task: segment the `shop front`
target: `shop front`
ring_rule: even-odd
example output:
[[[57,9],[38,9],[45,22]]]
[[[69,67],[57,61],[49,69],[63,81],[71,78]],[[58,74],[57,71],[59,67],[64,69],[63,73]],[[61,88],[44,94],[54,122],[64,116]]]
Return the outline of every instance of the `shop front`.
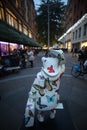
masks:
[[[10,26],[8,25],[4,22],[1,22],[0,20],[0,56],[2,56],[11,55],[13,50],[15,49],[24,48],[26,47],[24,46],[33,47],[41,47],[40,44],[35,41],[24,34],[20,32],[19,32]]]

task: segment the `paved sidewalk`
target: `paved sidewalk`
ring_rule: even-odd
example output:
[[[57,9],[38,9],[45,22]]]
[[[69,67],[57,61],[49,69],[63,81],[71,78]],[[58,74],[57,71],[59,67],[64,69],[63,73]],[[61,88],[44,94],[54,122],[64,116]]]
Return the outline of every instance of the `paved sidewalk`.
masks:
[[[72,77],[71,72],[71,68],[74,63],[78,63],[77,59],[76,57],[72,57],[71,54],[66,54],[68,53],[65,54],[66,60],[66,70],[61,80],[60,91],[60,99],[64,106],[64,109],[60,110],[60,108],[57,112],[57,115],[54,121],[50,121],[49,119],[43,124],[39,124],[36,120],[36,123],[33,129],[52,129],[50,128],[57,130],[65,130],[65,128],[68,130],[87,130],[87,85],[87,75],[86,75],[83,77],[76,78]],[[28,95],[28,93],[31,87],[33,81],[38,71],[39,72],[40,70],[42,65],[41,60],[41,56],[43,55],[40,55],[36,57],[34,63],[34,68],[29,68],[23,69],[19,72],[14,74],[8,75],[2,78],[0,78],[0,130],[24,130],[25,128],[23,122],[24,124],[24,118],[25,106],[27,101]]]

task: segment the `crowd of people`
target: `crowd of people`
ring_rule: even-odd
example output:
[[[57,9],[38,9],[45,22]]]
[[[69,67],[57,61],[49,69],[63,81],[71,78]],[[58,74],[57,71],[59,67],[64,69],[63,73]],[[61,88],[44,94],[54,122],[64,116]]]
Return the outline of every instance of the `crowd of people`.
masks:
[[[12,54],[11,56],[7,56],[4,58],[0,59],[0,63],[1,67],[2,65],[6,67],[6,66],[8,67],[12,66],[16,66],[18,65],[21,67],[19,68],[34,67],[34,65],[35,55],[37,54],[36,50],[31,48],[27,49],[23,49],[21,48],[19,49],[14,49]],[[87,68],[87,46],[83,46],[79,51],[77,48],[72,48],[71,52],[73,57],[78,57],[78,62],[79,60],[80,64],[83,64],[84,68]],[[48,52],[49,52],[47,49],[46,53],[44,50],[44,54],[47,58],[48,56]]]
[[[4,56],[3,59],[1,56],[0,59],[0,76],[4,75],[10,72],[14,72],[21,68],[22,69],[28,67],[33,67],[34,65],[35,54],[35,50],[30,48],[31,49],[25,49],[19,48],[21,49],[14,49],[11,55]]]
[[[13,52],[12,56],[15,57],[17,57],[19,60],[19,65],[21,68],[25,68],[28,62],[28,67],[33,67],[33,62],[35,58],[34,54],[35,56],[34,51],[33,49],[28,49],[28,50],[20,48],[21,49],[14,49]]]

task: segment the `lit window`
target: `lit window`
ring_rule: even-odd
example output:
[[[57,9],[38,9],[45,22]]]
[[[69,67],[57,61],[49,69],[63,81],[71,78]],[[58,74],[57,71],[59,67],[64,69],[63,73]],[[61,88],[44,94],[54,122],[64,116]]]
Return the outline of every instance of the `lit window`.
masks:
[[[23,32],[22,31],[22,23],[19,19],[19,31]]]
[[[11,10],[6,9],[7,11],[6,10],[7,23],[16,28],[17,29],[18,28],[17,24],[17,20],[15,19],[17,19],[13,13],[11,12],[9,11]]]
[[[32,34],[29,30],[29,37],[32,38]]]
[[[16,0],[16,6],[18,9],[18,0]]]
[[[0,19],[4,20],[4,11],[2,7],[0,7]]]
[[[23,27],[23,31],[25,35],[28,35],[27,27],[24,25]]]

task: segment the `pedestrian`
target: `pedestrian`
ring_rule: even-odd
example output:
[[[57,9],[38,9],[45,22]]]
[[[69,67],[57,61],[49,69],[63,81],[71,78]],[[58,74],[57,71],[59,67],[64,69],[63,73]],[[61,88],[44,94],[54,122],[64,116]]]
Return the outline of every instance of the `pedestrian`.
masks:
[[[84,54],[85,50],[85,46],[83,46],[78,52],[78,60],[81,66],[82,65],[83,67],[84,61],[84,57],[85,59]]]
[[[33,101],[35,104],[35,110],[36,108],[38,112],[37,117],[37,118],[39,122],[43,122],[45,119],[45,111],[50,111],[50,118],[53,119],[55,118],[56,110],[55,108],[57,107],[59,100],[59,91],[60,81],[61,77],[65,70],[65,65],[64,60],[65,62],[64,54],[62,50],[54,50],[52,49],[48,52],[51,54],[47,57],[42,57],[42,61],[43,65],[40,72],[37,73],[37,77],[35,78],[33,83],[31,87],[31,90],[29,92],[29,100],[27,101]],[[25,125],[28,126],[27,124],[30,123],[27,121],[31,121],[31,120],[34,116],[34,109],[32,112],[32,105],[28,104],[26,105],[25,120]],[[28,108],[27,110],[28,107],[30,112],[28,112]],[[30,114],[31,113],[33,114]]]
[[[26,51],[23,49],[21,53],[21,68],[26,68],[26,64],[25,57]]]
[[[86,45],[84,52],[84,68],[87,72],[87,47]]]
[[[74,56],[74,48],[71,49],[72,57]]]
[[[74,48],[74,52],[73,52],[75,57],[79,56],[78,55],[78,49],[76,48]]]
[[[34,66],[34,62],[33,64],[35,58],[34,54],[34,50],[30,49],[32,50],[28,50],[27,54],[29,59],[30,65],[32,68]]]

